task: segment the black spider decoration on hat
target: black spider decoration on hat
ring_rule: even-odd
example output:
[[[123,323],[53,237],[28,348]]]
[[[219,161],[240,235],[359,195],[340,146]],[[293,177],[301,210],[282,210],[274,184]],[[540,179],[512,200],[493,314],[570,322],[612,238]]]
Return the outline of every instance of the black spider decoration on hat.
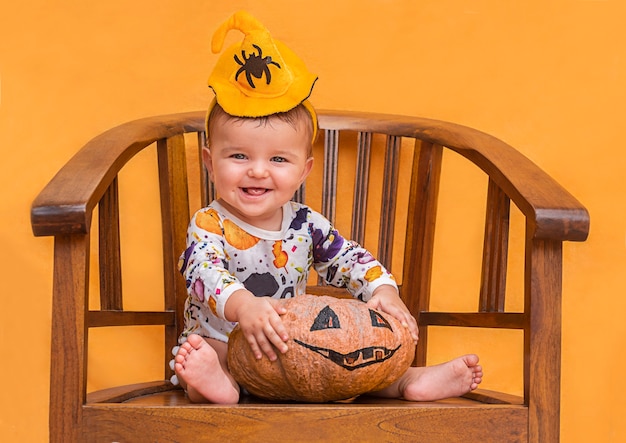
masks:
[[[262,48],[254,44],[252,45],[258,52],[259,54],[251,53],[248,57],[243,49],[241,52],[244,62],[241,61],[237,55],[234,55],[234,59],[241,67],[237,72],[235,76],[236,81],[242,72],[245,72],[247,81],[252,88],[256,87],[252,79],[252,76],[260,80],[265,73],[266,79],[266,84],[270,85],[271,79],[271,73],[269,69],[269,65],[272,64],[281,69],[281,65],[271,60],[271,56],[263,57],[262,54]]]

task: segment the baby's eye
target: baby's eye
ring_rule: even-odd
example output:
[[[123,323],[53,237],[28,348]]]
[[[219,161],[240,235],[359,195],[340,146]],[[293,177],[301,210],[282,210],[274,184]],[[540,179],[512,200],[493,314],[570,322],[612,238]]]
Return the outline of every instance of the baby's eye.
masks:
[[[287,159],[283,157],[279,156],[275,156],[271,158],[271,161],[274,162],[280,163],[287,162]]]
[[[243,160],[247,158],[246,157],[244,154],[238,153],[236,153],[231,155],[231,158],[239,160]]]

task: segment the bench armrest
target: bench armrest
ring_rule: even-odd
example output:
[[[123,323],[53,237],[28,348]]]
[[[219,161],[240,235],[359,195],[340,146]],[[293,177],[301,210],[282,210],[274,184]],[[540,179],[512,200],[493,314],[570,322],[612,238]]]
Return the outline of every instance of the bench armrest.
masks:
[[[527,217],[532,238],[578,241],[586,240],[589,229],[589,214],[583,205],[551,177],[521,153],[506,143],[490,135],[474,129],[453,123],[417,117],[338,111],[320,111],[320,127],[331,129],[346,129],[358,131],[377,132],[377,127],[383,132],[398,136],[409,136],[449,148],[462,155],[482,169],[509,197]],[[373,116],[377,117],[375,121],[368,119]]]
[[[205,112],[199,111],[186,113],[146,118],[126,123],[105,132],[91,140],[64,165],[33,202],[31,210],[31,224],[35,236],[49,236],[81,233],[86,234],[89,230],[93,209],[103,195],[106,189],[121,169],[135,154],[156,141],[181,132],[191,132],[204,130]]]

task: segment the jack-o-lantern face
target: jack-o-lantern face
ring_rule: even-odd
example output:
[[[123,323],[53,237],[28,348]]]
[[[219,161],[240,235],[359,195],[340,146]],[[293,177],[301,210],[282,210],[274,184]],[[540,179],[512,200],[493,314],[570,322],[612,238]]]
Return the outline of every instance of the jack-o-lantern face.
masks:
[[[229,369],[237,381],[250,392],[260,397],[276,400],[293,400],[319,402],[346,399],[363,393],[381,389],[390,384],[404,373],[413,360],[415,347],[409,331],[394,318],[368,308],[365,303],[351,299],[340,299],[324,296],[302,295],[286,301],[287,314],[281,317],[289,334],[288,351],[272,363],[266,357],[258,361],[253,357],[248,345],[238,328],[234,330],[229,339]]]
[[[352,351],[348,353],[342,353],[330,348],[320,347],[295,339],[294,342],[317,353],[325,358],[342,367],[350,371],[374,364],[380,363],[392,357],[396,351],[400,348],[400,344],[396,347],[392,349],[382,346],[370,346]],[[319,313],[311,326],[310,331],[322,331],[328,329],[341,329],[341,323],[336,313],[327,304]],[[389,322],[378,312],[368,308],[372,328],[386,328],[393,332],[393,330]]]

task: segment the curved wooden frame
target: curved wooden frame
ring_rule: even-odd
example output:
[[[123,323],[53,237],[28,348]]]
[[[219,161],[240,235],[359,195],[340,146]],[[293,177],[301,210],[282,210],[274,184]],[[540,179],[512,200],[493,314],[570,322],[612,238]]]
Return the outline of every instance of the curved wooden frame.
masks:
[[[524,331],[524,398],[480,390],[456,400],[418,404],[362,398],[348,404],[309,405],[295,404],[266,404],[250,401],[235,406],[191,405],[166,380],[86,394],[87,337],[89,328],[102,326],[165,325],[164,379],[168,378],[168,350],[175,341],[182,322],[182,304],[186,295],[184,285],[175,270],[178,254],[182,251],[189,210],[183,133],[198,132],[199,145],[204,144],[204,111],[141,119],[110,130],[90,141],[60,170],[33,203],[31,217],[35,236],[55,236],[50,415],[50,441],[97,441],[129,438],[185,440],[185,436],[247,440],[270,436],[289,440],[295,435],[332,439],[358,432],[372,439],[427,441],[458,441],[472,438],[502,441],[558,441],[559,427],[562,241],[585,241],[590,221],[586,209],[555,181],[511,146],[485,133],[451,123],[415,117],[347,112],[319,111],[319,124],[325,135],[325,152],[334,159],[342,131],[358,131],[359,168],[367,173],[372,134],[387,135],[380,244],[387,245],[393,237],[399,141],[408,138],[415,139],[404,261],[404,278],[400,294],[419,321],[421,329],[417,363],[425,362],[428,325],[519,329]],[[429,300],[434,230],[443,149],[457,151],[489,176],[482,278],[477,312],[470,313],[429,312]],[[133,156],[156,141],[158,155],[164,248],[165,308],[162,312],[129,312],[122,310],[119,221],[117,174]],[[504,312],[510,200],[514,202],[526,218],[524,312]],[[98,206],[101,297],[101,310],[88,310],[90,228],[95,207]],[[332,218],[337,191],[333,173],[336,161],[326,161],[323,212]],[[360,235],[365,217],[359,213],[353,221],[353,231]],[[363,187],[354,190],[357,210],[364,200]],[[212,192],[204,174],[203,201],[208,201]],[[390,261],[390,251],[381,248],[378,255]]]

